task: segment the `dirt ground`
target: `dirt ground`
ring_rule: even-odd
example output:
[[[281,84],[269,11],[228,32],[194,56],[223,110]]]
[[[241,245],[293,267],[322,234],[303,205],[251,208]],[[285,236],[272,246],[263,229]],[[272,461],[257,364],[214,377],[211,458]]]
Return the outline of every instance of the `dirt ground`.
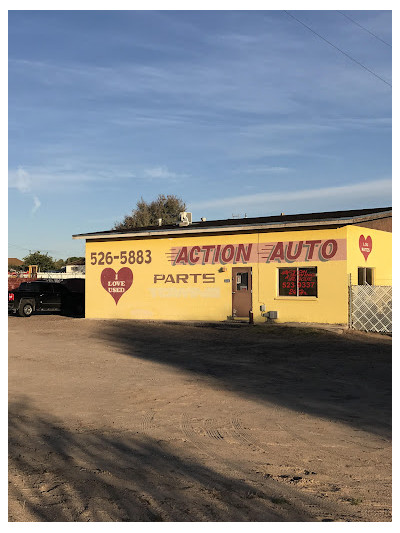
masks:
[[[150,322],[90,320],[53,315],[34,315],[30,319],[9,316],[9,521],[249,521],[253,522],[322,521],[391,521],[391,339],[385,336],[351,333],[335,333],[277,326],[236,324],[166,324]]]

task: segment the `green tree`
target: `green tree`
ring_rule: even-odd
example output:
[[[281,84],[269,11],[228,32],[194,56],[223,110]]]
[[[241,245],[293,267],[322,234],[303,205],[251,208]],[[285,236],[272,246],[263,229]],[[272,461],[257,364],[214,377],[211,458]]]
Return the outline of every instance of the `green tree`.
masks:
[[[147,226],[158,225],[158,219],[162,219],[162,225],[174,224],[178,219],[179,213],[186,210],[186,204],[182,199],[174,195],[159,195],[155,200],[149,203],[142,198],[138,201],[136,207],[130,215],[125,216],[122,222],[116,223],[113,229],[117,230],[121,230]]]
[[[79,257],[71,256],[73,257],[68,257],[65,262],[66,265],[83,264],[85,264],[85,257]]]
[[[42,254],[39,250],[35,252],[30,254],[23,258],[24,264],[26,268],[30,265],[38,265],[38,270],[44,272],[55,269],[54,259],[46,253]]]
[[[60,270],[65,266],[66,262],[66,261],[62,259],[59,259],[54,261],[54,266],[55,270],[59,271]]]

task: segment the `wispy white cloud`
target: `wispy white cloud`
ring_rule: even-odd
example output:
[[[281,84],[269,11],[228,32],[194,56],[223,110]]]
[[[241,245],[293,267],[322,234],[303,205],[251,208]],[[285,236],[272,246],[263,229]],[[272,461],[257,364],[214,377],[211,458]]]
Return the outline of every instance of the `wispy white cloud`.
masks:
[[[22,193],[59,193],[63,191],[74,191],[99,186],[118,188],[118,184],[125,184],[130,180],[144,181],[155,180],[169,181],[174,182],[180,179],[188,177],[189,174],[174,172],[164,165],[130,168],[129,164],[120,164],[107,161],[84,159],[74,159],[64,155],[46,166],[33,166],[26,169],[21,167],[9,170],[9,188],[17,189]],[[40,207],[35,199],[35,211]]]
[[[57,165],[48,167],[32,166],[27,170],[20,168],[16,170],[12,169],[9,172],[9,188],[14,188],[23,193],[32,193],[32,191],[47,191],[51,190],[58,191],[66,187],[76,187],[88,181],[92,182],[102,178],[98,176],[89,174],[81,170],[74,172],[73,169],[68,170]]]
[[[33,195],[34,206],[33,206],[32,210],[32,214],[33,214],[38,210],[41,205],[41,203],[39,199],[36,195]]]
[[[293,170],[288,167],[270,166],[255,166],[242,170],[238,170],[234,172],[236,173],[255,174],[266,174],[264,173],[272,174],[270,173],[277,174],[286,173],[292,171],[290,170]]]
[[[343,129],[361,129],[384,128],[392,128],[392,117],[350,117],[332,119],[329,121],[333,124],[336,124],[338,128]]]
[[[195,68],[191,60],[174,60],[174,55],[165,63],[160,62],[149,65],[142,62],[124,61],[105,66],[70,63],[35,61],[16,58],[10,58],[11,73],[42,84],[86,93],[112,96],[163,95],[163,99],[169,103],[180,101],[186,109],[196,106],[225,110],[246,111],[258,113],[279,112],[287,113],[300,112],[309,114],[310,79],[313,91],[319,88],[319,104],[328,103],[337,105],[339,91],[349,105],[348,112],[360,101],[360,89],[365,100],[366,94],[381,96],[376,80],[353,65],[349,65],[341,54],[330,54],[318,41],[314,42],[309,36],[293,31],[293,22],[284,15],[280,20],[266,21],[266,31],[254,33],[248,28],[240,32],[205,32],[197,37],[206,50],[213,50],[213,54],[198,55]],[[298,50],[306,51],[307,59],[299,65]],[[142,40],[141,46],[157,46],[157,41]],[[381,108],[382,97],[371,100],[377,108]],[[390,57],[385,66],[390,69]],[[324,61],[328,54],[330,61]]]
[[[25,193],[30,191],[31,189],[31,176],[22,168],[20,166],[14,174],[14,185],[21,193]]]
[[[350,115],[342,118],[336,117],[324,117],[316,119],[308,119],[307,121],[295,119],[290,119],[279,122],[268,121],[267,123],[253,124],[242,128],[238,134],[242,137],[269,139],[287,138],[289,134],[294,137],[299,135],[313,137],[331,133],[349,131],[355,129],[386,129],[391,128],[392,122],[391,117],[358,117]]]
[[[144,170],[144,174],[146,177],[163,179],[167,178],[168,179],[175,179],[187,177],[187,175],[185,174],[179,174],[168,170],[168,168],[164,166],[155,166],[157,167],[148,168]]]
[[[309,35],[296,30],[296,24],[285,15],[279,16],[266,12],[262,16],[266,30],[252,32],[249,23],[232,28],[227,25],[216,31],[196,31],[196,44],[203,50],[214,49],[214,54],[199,54],[194,65],[186,56],[172,54],[166,59],[149,63],[129,57],[102,65],[65,61],[35,61],[10,58],[10,77],[21,87],[48,85],[29,96],[33,118],[40,107],[40,124],[49,123],[49,129],[54,125],[54,114],[65,113],[64,137],[69,133],[70,137],[66,142],[78,142],[85,146],[91,137],[110,139],[110,150],[122,134],[137,138],[132,151],[147,141],[147,135],[139,136],[138,132],[154,131],[154,141],[172,131],[178,137],[182,147],[202,146],[232,160],[282,156],[312,155],[313,150],[319,158],[328,151],[316,147],[316,143],[328,142],[339,133],[356,129],[370,131],[390,128],[390,99],[377,80],[354,65],[349,65],[343,56],[327,49]],[[181,25],[188,25],[186,33],[195,32],[197,24],[184,21],[184,17],[162,15]],[[137,44],[142,40],[141,46],[153,48],[159,44],[157,37],[140,39],[136,34]],[[13,128],[17,129],[29,113],[21,112]],[[75,104],[77,112],[76,122],[71,125],[71,110]],[[162,171],[154,175],[144,173],[144,177],[162,178]],[[58,98],[64,91],[68,91],[68,98]],[[40,101],[36,102],[36,95],[42,95]],[[337,25],[344,25],[339,16]],[[390,59],[384,62],[390,67]]]
[[[9,186],[15,188],[23,194],[28,194],[32,196],[33,202],[33,207],[31,213],[34,215],[41,205],[41,203],[39,199],[36,195],[32,193],[32,176],[25,170],[21,167],[17,167],[19,168],[9,176]]]
[[[317,210],[324,210],[323,203],[329,201],[330,203],[335,202],[339,205],[350,198],[355,198],[359,201],[388,202],[391,198],[391,191],[392,183],[390,179],[378,179],[378,180],[333,187],[295,190],[290,190],[271,192],[260,192],[255,194],[208,200],[201,202],[194,202],[189,204],[190,209],[210,209],[229,210],[233,209],[245,212],[257,211],[261,210],[266,213],[286,208],[285,206],[296,205],[298,210],[300,205],[306,208],[317,202],[321,207]]]

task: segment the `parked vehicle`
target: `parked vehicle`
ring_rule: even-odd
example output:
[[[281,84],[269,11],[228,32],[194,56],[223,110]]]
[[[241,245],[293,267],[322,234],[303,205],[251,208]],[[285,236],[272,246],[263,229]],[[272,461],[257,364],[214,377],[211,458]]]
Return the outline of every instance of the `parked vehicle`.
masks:
[[[84,315],[84,279],[82,284],[70,284],[66,282],[35,281],[31,282],[23,282],[15,289],[8,292],[8,311],[15,314],[17,313],[23,317],[30,317],[34,312],[41,311],[47,311],[60,312],[65,314]]]

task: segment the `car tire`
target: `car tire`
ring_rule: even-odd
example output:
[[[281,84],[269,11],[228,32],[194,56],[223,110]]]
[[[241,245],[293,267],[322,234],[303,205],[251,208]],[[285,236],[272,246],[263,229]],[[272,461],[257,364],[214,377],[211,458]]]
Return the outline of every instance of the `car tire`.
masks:
[[[26,302],[21,302],[19,308],[19,315],[23,317],[30,317],[33,313],[34,309],[32,303],[30,302],[24,301]]]

